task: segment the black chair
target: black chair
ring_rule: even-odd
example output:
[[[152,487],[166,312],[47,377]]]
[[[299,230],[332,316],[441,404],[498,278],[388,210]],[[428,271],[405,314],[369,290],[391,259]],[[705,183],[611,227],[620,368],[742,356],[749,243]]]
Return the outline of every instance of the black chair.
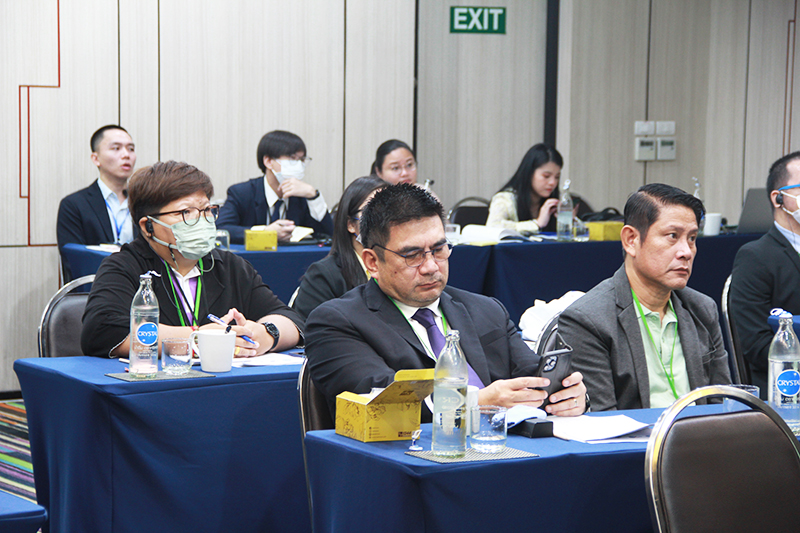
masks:
[[[489,211],[489,200],[481,197],[473,196],[460,199],[449,212],[448,217],[451,224],[458,224],[462,227],[470,224],[485,225]],[[469,203],[478,204],[480,205],[464,205]]]
[[[645,481],[654,529],[662,533],[707,532],[797,531],[800,523],[800,507],[797,503],[797,495],[800,484],[800,446],[797,439],[779,415],[761,400],[741,390],[724,386],[710,386],[694,390],[679,399],[660,416],[648,442],[645,461]],[[684,409],[700,398],[732,398],[751,408],[740,412],[678,417]]]
[[[723,320],[725,328],[725,332],[728,338],[733,357],[732,364],[730,364],[733,383],[741,383],[752,384],[750,368],[748,363],[745,359],[738,334],[730,312],[730,286],[732,276],[729,275],[724,285],[721,299]]]
[[[558,321],[560,314],[560,312],[552,317],[540,334],[539,338],[536,345],[536,352],[540,357],[549,352],[555,349],[559,338],[558,333]]]
[[[58,290],[45,307],[38,329],[38,339],[39,357],[83,356],[80,340],[82,325],[82,317],[88,298],[88,292],[74,292],[82,286],[93,283],[95,275],[91,274],[71,281]]]

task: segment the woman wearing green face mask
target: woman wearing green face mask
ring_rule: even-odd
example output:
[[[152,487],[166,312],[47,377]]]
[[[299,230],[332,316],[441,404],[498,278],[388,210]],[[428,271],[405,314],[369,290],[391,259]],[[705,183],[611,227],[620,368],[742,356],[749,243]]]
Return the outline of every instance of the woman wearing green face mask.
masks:
[[[104,260],[99,269],[88,300],[83,322],[82,347],[85,354],[106,357],[127,357],[129,349],[130,306],[139,285],[139,276],[149,271],[156,272],[152,284],[160,307],[159,339],[189,336],[194,329],[222,328],[207,318],[209,314],[217,315],[237,333],[236,356],[249,356],[292,348],[301,343],[303,320],[274,295],[249,263],[232,253],[215,248],[216,223],[219,207],[210,203],[214,188],[207,175],[191,165],[170,161],[139,169],[130,180],[128,192],[131,216],[139,224],[140,236]],[[245,335],[256,341],[255,345],[243,339]]]

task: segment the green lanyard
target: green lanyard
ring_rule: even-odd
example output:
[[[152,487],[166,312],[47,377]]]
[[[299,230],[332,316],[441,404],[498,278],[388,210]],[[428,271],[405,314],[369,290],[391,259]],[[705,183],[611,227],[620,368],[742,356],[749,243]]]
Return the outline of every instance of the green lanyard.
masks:
[[[413,328],[411,321],[402,311],[396,301],[391,297],[388,298],[395,304],[402,316],[406,319],[410,326],[412,326],[412,331],[416,332]],[[444,332],[444,336],[446,337],[448,328],[446,318],[442,312],[441,316],[443,325]],[[423,346],[434,361],[437,360],[436,356],[432,354],[432,348],[429,348],[423,341],[422,344]]]
[[[671,300],[668,300],[670,308],[676,316],[675,329],[671,354],[669,360],[669,372],[665,367],[662,356],[660,347],[656,345],[640,303],[636,295],[633,290],[631,290],[633,298],[635,302],[641,319],[645,326],[646,331],[658,357],[659,362],[666,377],[669,385],[675,398],[678,399],[678,396],[675,385],[675,380],[673,370],[673,360],[675,344],[677,336],[677,316],[672,305]]]
[[[199,265],[201,274],[198,278],[195,302],[194,308],[191,310],[193,316],[189,316],[192,320],[192,326],[200,324],[198,315],[202,286],[203,261],[200,258]],[[171,267],[162,260],[166,268],[175,305],[178,311],[181,326],[186,326],[184,318],[185,310],[180,302],[171,274]],[[189,304],[188,300],[179,285],[180,295]]]

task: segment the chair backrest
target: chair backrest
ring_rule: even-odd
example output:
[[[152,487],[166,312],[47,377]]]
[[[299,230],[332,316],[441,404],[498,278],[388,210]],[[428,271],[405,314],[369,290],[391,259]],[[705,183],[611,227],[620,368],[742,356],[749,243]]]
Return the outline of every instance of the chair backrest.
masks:
[[[308,360],[304,360],[298,378],[298,393],[302,432],[304,437],[307,431],[326,429],[333,429],[335,426],[331,417],[327,401],[323,395],[315,386],[311,379],[307,367]]]
[[[758,398],[733,387],[710,386],[694,390],[679,399],[660,416],[648,442],[645,464],[645,480],[654,528],[658,531],[676,533],[703,531],[747,532],[758,531],[796,531],[800,522],[800,508],[797,504],[797,491],[800,486],[800,446],[795,436],[778,414]],[[751,408],[744,411],[678,418],[682,410],[700,398],[733,398]]]
[[[540,357],[556,348],[556,344],[559,337],[557,333],[558,329],[558,320],[560,315],[560,311],[552,317],[549,322],[542,331],[536,345],[536,352]]]
[[[39,357],[54,357],[83,355],[81,348],[80,339],[82,327],[82,317],[88,297],[88,292],[74,292],[82,286],[93,283],[95,275],[93,274],[79,278],[68,283],[58,290],[48,303],[43,312],[38,329]]]
[[[731,366],[732,380],[736,383],[743,383],[752,384],[749,364],[745,360],[739,337],[730,310],[730,287],[732,276],[729,275],[724,285],[721,299],[723,320],[726,334],[729,340],[730,348],[732,352],[732,362]]]
[[[461,225],[462,228],[467,225],[472,224],[485,225],[488,216],[489,208],[489,200],[481,197],[472,196],[461,199],[457,202],[449,212],[448,217],[450,223]],[[476,203],[481,205],[464,205],[468,203]]]

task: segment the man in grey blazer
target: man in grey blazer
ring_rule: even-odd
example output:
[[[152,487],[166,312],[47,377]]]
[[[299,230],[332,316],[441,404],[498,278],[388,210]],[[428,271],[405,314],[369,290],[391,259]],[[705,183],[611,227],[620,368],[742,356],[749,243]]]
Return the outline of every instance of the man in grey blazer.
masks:
[[[625,262],[612,278],[603,281],[565,310],[559,318],[559,331],[564,339],[573,349],[572,367],[582,373],[595,410],[665,407],[692,389],[711,384],[730,384],[727,354],[723,345],[716,304],[712,299],[687,287],[696,250],[696,238],[704,209],[701,201],[677,188],[662,184],[650,184],[642,187],[628,199],[624,211],[625,225],[620,233]]]
[[[503,306],[497,300],[453,288],[446,288],[450,247],[445,238],[443,207],[427,191],[410,184],[400,184],[381,189],[364,209],[360,222],[360,235],[364,248],[362,258],[372,280],[346,293],[342,298],[324,303],[311,312],[306,323],[306,349],[311,377],[327,399],[333,413],[336,395],[344,391],[367,393],[374,387],[386,387],[393,381],[395,372],[402,369],[433,368],[438,355],[432,348],[431,337],[455,328],[461,334],[460,344],[470,368],[470,383],[479,386],[479,403],[506,406],[518,404],[540,406],[547,393],[535,389],[549,383],[545,378],[532,377],[539,364],[539,358],[525,345]],[[561,383],[565,388],[551,395],[547,411],[564,416],[580,415],[586,410],[585,390],[580,373],[573,373]],[[431,412],[424,408],[422,418],[430,422]],[[426,328],[418,312],[431,318]]]

